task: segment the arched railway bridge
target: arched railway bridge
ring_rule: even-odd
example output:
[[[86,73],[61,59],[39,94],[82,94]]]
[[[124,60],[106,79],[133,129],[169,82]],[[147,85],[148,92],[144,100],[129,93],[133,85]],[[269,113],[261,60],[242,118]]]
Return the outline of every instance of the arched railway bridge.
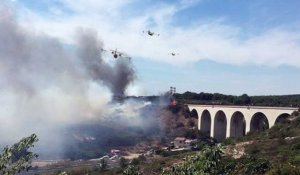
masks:
[[[198,129],[208,134],[212,137],[216,139],[217,141],[221,141],[229,137],[238,138],[244,136],[246,133],[254,131],[261,131],[269,128],[273,126],[278,122],[282,122],[295,111],[299,108],[283,107],[273,107],[251,106],[235,106],[213,105],[201,105],[187,104],[192,114],[198,116]]]

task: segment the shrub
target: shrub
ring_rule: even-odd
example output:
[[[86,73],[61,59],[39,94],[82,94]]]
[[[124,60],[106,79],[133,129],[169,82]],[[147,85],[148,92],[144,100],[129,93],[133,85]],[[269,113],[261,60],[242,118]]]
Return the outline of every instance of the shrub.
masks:
[[[130,164],[133,165],[139,165],[140,164],[140,160],[137,158],[135,158],[131,160]]]
[[[294,155],[292,159],[292,163],[297,164],[299,165],[300,163],[300,155]]]
[[[298,115],[295,120],[295,125],[298,127],[300,127],[300,117]]]
[[[165,166],[165,162],[161,161],[154,161],[156,162],[152,163],[150,168],[152,172],[161,172],[163,169],[164,164]]]
[[[140,168],[133,165],[130,165],[123,171],[123,175],[142,175],[142,174],[139,169]]]
[[[293,149],[291,150],[300,150],[300,141],[299,143],[293,144],[291,148]]]
[[[251,155],[254,155],[260,152],[260,149],[258,147],[254,146],[249,146],[246,151],[248,153]]]
[[[201,174],[205,175],[208,174],[215,175],[220,174],[224,174],[224,172],[219,171],[224,169],[220,166],[223,165],[220,163],[223,153],[221,149],[221,147],[214,147],[210,148],[206,147],[201,153],[196,155],[197,156],[191,156],[187,157],[185,162],[174,166],[169,170],[163,170],[162,175],[172,175],[193,174]]]
[[[66,175],[70,174],[75,175],[90,174],[92,171],[91,169],[84,167],[80,167],[78,168],[72,168],[74,169],[64,171],[59,174],[60,175]]]
[[[160,149],[155,152],[157,155],[162,155],[160,156],[166,157],[170,156],[170,153],[167,151]]]
[[[139,162],[142,162],[147,160],[145,156],[144,155],[140,155],[138,158]]]
[[[235,140],[232,138],[228,138],[224,140],[223,143],[225,145],[234,145],[235,144]]]
[[[246,167],[245,170],[245,175],[250,175],[257,174],[255,175],[262,174],[263,174],[270,169],[271,164],[270,163],[268,160],[262,159],[249,158],[246,163],[245,166]]]
[[[270,170],[270,171],[265,174],[267,175],[299,175],[300,173],[300,169],[296,167],[289,164],[281,164],[283,165],[275,166]]]

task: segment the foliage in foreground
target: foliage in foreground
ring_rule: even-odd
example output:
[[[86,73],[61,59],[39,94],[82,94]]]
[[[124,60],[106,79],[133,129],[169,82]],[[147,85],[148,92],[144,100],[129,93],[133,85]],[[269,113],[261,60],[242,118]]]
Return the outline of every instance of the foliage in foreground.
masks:
[[[252,157],[245,157],[241,159],[237,160],[231,159],[223,156],[222,146],[215,146],[213,147],[205,147],[203,151],[199,152],[197,155],[189,156],[186,158],[184,162],[180,163],[169,168],[164,169],[161,174],[164,175],[221,175],[219,174],[226,175],[238,175],[242,174],[247,175],[251,175],[255,174],[257,175],[264,174],[270,170],[271,166],[270,161],[263,159],[256,159]],[[141,175],[142,173],[136,166],[130,165],[123,173],[123,175]]]
[[[29,148],[34,147],[34,143],[38,141],[37,135],[33,134],[30,136],[22,139],[17,143],[10,147],[6,146],[3,150],[3,151],[0,155],[0,174],[3,175],[12,175],[20,172],[25,170],[28,171],[31,167],[31,160],[34,158],[38,157],[38,155],[32,152],[28,151]]]
[[[172,167],[171,170],[166,170],[161,174],[166,175],[221,175],[219,174],[226,175],[226,174],[237,175],[242,174],[247,175],[251,175],[255,174],[257,175],[266,173],[270,169],[271,165],[269,161],[264,159],[256,159],[252,157],[245,157],[239,160],[229,159],[223,156],[222,148],[219,146],[214,147],[208,147],[204,149],[201,153],[190,157],[183,163]]]
[[[164,170],[162,174],[165,175],[176,175],[197,174],[218,174],[218,172],[220,168],[222,156],[223,153],[220,147],[213,147],[211,148],[206,148],[200,153],[194,156],[187,157],[186,161],[185,162],[178,165],[173,166],[170,170]]]

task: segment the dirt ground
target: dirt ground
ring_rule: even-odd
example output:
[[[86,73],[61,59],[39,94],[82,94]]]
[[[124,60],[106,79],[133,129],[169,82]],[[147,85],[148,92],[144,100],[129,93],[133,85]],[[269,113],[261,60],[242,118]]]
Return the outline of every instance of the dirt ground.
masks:
[[[225,148],[224,152],[226,156],[230,156],[234,158],[235,159],[241,158],[245,153],[245,146],[253,143],[253,141],[247,141],[249,142],[244,142],[238,143],[235,145],[230,145]]]

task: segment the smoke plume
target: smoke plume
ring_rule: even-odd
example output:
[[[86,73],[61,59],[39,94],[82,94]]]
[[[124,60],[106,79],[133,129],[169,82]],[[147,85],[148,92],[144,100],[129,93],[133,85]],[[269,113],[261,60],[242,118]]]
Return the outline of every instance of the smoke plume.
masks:
[[[103,43],[98,40],[95,32],[87,31],[80,31],[79,38],[79,55],[82,60],[83,64],[91,77],[96,81],[102,81],[105,85],[109,87],[113,94],[117,96],[123,96],[125,92],[126,88],[134,79],[134,70],[130,62],[130,59],[120,58],[116,60],[116,65],[112,66],[105,62],[104,62],[99,53],[99,49],[103,47]]]
[[[124,96],[126,88],[134,79],[134,70],[130,61],[122,58],[116,60],[115,64],[106,63],[102,58],[100,50],[104,46],[97,36],[96,32],[85,30],[78,31],[78,43],[71,47],[64,45],[59,40],[44,35],[38,34],[34,31],[24,29],[19,25],[12,12],[6,7],[2,7],[0,2],[0,94],[0,119],[1,123],[0,132],[0,145],[11,144],[32,133],[37,133],[40,139],[38,146],[41,150],[53,151],[58,152],[63,151],[61,146],[65,140],[62,136],[63,129],[67,126],[89,121],[99,120],[105,116],[112,116],[116,112],[107,109],[113,95]]]

